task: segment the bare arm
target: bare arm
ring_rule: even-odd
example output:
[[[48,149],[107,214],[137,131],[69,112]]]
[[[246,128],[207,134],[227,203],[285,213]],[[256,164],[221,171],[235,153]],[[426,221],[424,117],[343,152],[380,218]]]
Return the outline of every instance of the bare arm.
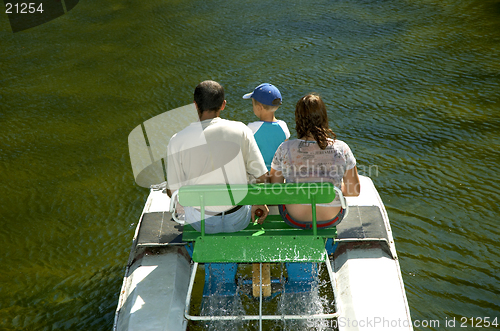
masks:
[[[257,178],[256,179],[256,183],[269,183],[269,173],[267,172],[261,176]]]
[[[272,183],[283,183],[284,181],[284,177],[280,174],[282,173],[275,170],[276,169],[271,168],[271,174],[267,173],[257,179],[258,184],[259,183],[263,183],[263,182],[267,183],[271,182]],[[256,221],[260,224],[262,224],[267,216],[269,212],[268,206],[264,205],[253,205],[252,208],[251,213],[252,221],[255,220],[255,212],[258,208],[263,210],[263,215]],[[278,177],[278,172],[280,175]]]
[[[360,192],[360,183],[356,165],[355,167],[351,169],[346,171],[343,178],[342,189],[342,193],[346,196],[359,196]]]
[[[251,221],[254,222],[256,217],[255,213],[257,209],[262,209],[263,213],[259,218],[257,221],[259,224],[263,224],[264,220],[265,220],[269,213],[269,209],[268,209],[267,205],[253,205],[251,209]],[[266,173],[256,179],[257,184],[258,183],[269,183],[269,174],[267,171]]]
[[[271,167],[270,178],[270,182],[273,183],[284,183],[284,176],[283,176],[281,171],[278,171],[272,168]]]

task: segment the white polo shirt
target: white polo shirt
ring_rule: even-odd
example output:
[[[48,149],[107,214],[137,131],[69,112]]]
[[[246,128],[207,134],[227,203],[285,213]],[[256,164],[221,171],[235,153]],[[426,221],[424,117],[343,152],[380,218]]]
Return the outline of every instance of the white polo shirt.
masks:
[[[267,169],[252,132],[246,125],[240,122],[227,120],[217,117],[200,122],[195,122],[173,136],[170,141],[167,148],[167,178],[169,190],[174,191],[185,185],[220,184],[247,184],[247,174],[257,178],[267,173]],[[227,210],[233,207],[229,205],[208,207],[207,210],[219,212]]]

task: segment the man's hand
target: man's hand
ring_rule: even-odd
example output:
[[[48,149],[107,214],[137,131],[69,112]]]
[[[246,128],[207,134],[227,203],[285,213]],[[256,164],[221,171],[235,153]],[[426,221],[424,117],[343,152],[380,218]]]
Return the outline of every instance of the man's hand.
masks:
[[[252,222],[255,222],[256,212],[258,209],[262,210],[262,215],[256,215],[259,217],[257,221],[257,223],[262,224],[268,215],[269,214],[269,210],[267,206],[268,205],[253,205],[251,209],[251,218]]]

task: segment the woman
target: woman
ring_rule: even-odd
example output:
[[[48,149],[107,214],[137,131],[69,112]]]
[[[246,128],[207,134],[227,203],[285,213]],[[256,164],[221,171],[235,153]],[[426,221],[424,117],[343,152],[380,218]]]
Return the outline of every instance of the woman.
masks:
[[[297,103],[295,113],[296,129],[299,139],[286,141],[281,144],[275,154],[271,167],[271,183],[296,182],[330,182],[342,190],[343,196],[358,196],[360,192],[359,179],[356,166],[356,161],[350,149],[346,143],[335,139],[335,134],[329,129],[326,106],[318,94],[308,94],[300,99]],[[308,229],[312,227],[312,216],[311,205],[292,204],[279,206],[280,213],[284,221],[292,227]],[[317,204],[317,228],[334,226],[341,222],[344,213],[338,196],[331,204]]]

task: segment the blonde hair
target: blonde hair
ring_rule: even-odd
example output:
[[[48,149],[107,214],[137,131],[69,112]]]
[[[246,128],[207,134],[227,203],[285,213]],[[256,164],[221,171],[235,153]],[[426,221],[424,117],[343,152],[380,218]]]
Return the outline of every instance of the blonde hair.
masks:
[[[278,102],[278,105],[266,105],[258,101],[253,98],[252,97],[252,102],[256,102],[254,103],[258,105],[260,104],[266,111],[274,112],[279,108],[280,104]],[[280,99],[275,99],[278,100]]]

